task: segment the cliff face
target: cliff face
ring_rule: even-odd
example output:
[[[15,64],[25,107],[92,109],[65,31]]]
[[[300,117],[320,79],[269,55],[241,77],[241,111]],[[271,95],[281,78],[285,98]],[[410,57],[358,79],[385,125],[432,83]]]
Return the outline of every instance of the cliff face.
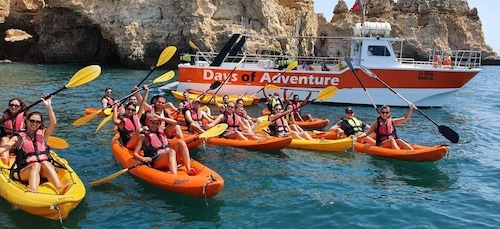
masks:
[[[335,14],[330,23],[320,15],[313,13],[313,0],[201,0],[183,1],[161,0],[134,0],[128,1],[106,0],[0,0],[0,31],[7,36],[0,40],[0,58],[21,61],[49,63],[82,62],[108,64],[118,64],[128,67],[146,67],[154,64],[160,52],[168,45],[176,45],[182,53],[188,50],[188,41],[193,40],[202,51],[218,51],[232,33],[239,33],[261,35],[295,35],[297,24],[301,26],[298,35],[305,36],[352,36],[354,23],[361,21],[361,15],[349,12],[344,0],[340,0],[333,10]],[[389,22],[392,27],[391,35],[408,38],[408,48],[404,50],[404,57],[426,57],[431,48],[450,49],[476,49],[484,50],[484,56],[496,55],[484,41],[480,20],[476,9],[469,9],[467,0],[398,0],[396,4],[390,0],[372,0],[367,2],[367,21],[380,21]],[[260,49],[278,50],[290,53],[298,52],[307,55],[318,55],[334,51],[330,44],[272,42],[267,39],[249,41],[247,47],[250,51]],[[18,29],[27,33],[26,37],[14,42],[7,40],[16,40],[8,36],[14,36],[10,29]]]

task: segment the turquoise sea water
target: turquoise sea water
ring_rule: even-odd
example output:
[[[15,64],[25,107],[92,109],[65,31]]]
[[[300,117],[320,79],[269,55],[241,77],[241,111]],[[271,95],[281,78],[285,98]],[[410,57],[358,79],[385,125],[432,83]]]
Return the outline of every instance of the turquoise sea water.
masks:
[[[162,190],[125,174],[105,185],[91,187],[89,183],[123,169],[112,157],[110,146],[112,123],[107,124],[99,133],[93,133],[101,118],[76,128],[70,124],[83,115],[82,110],[87,107],[97,107],[106,87],[112,86],[116,99],[125,96],[149,71],[103,68],[99,78],[83,86],[65,90],[52,99],[58,120],[58,126],[54,135],[66,139],[70,145],[68,149],[56,151],[66,158],[87,186],[87,195],[80,205],[64,221],[64,225],[71,228],[313,228],[497,228],[500,223],[500,171],[499,118],[500,101],[498,82],[500,78],[500,67],[485,66],[484,70],[455,95],[442,109],[421,109],[439,124],[449,126],[460,134],[460,142],[454,145],[440,135],[436,126],[416,111],[408,123],[398,128],[398,133],[408,141],[426,145],[450,144],[450,154],[440,161],[431,163],[415,163],[375,158],[359,153],[330,153],[287,149],[275,152],[263,152],[208,145],[191,151],[192,157],[221,174],[225,180],[225,188],[220,194],[207,200],[191,198]],[[84,66],[76,65],[35,65],[11,63],[0,63],[0,89],[3,93],[0,103],[0,109],[6,109],[9,97],[17,96],[31,104],[45,92],[52,92],[65,85],[74,73]],[[62,228],[59,222],[31,215],[15,209],[4,200],[0,198],[0,228]],[[331,123],[343,116],[344,106],[307,105],[304,110],[317,116],[330,119]],[[355,106],[358,118],[370,122],[377,116],[372,106]],[[257,117],[264,105],[250,107],[250,113]],[[393,108],[392,113],[397,116],[406,114],[406,108]],[[156,70],[148,82],[166,71]],[[40,104],[36,109],[45,111]]]

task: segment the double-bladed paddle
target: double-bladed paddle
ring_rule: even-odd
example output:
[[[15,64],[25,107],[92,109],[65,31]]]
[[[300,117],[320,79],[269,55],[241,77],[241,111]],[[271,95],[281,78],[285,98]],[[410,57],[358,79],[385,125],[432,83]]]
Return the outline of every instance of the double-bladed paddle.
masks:
[[[220,86],[215,92],[212,96],[208,102],[209,103],[213,100],[217,93],[223,86],[231,77],[231,76],[238,66],[242,64],[244,61],[246,57],[247,56],[243,56],[240,61],[236,64],[232,70],[227,76],[223,83]]]
[[[435,125],[437,126],[439,131],[442,135],[453,143],[457,143],[459,140],[459,135],[454,130],[447,126],[441,125],[440,125],[428,116],[422,111],[414,105],[413,104],[414,109],[415,109],[421,114]],[[397,92],[387,84],[383,81],[374,73],[366,67],[364,66],[360,66],[361,70],[370,77],[374,78],[395,94],[401,98],[401,99],[407,103],[411,103],[408,100]]]
[[[364,85],[360,79],[351,62],[348,57],[344,57],[344,60],[348,65],[350,69],[355,76],[358,81],[367,95],[378,114],[379,112],[377,106],[368,92]]]
[[[125,168],[111,175],[101,179],[91,182],[91,186],[95,186],[110,182],[112,180],[125,173],[130,170],[140,166],[141,165],[148,164],[143,162],[139,162],[127,168]],[[224,123],[225,124],[219,124],[213,127],[201,134],[196,138],[190,141],[190,142],[198,140],[200,138],[208,138],[218,136],[224,132],[227,129],[228,125]],[[154,159],[156,158],[160,155],[157,155],[152,158]]]

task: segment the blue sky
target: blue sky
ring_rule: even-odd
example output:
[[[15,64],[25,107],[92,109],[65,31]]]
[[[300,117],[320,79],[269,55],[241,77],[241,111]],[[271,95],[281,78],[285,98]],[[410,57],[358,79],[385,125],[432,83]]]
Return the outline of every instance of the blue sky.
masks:
[[[498,19],[498,9],[500,9],[500,1],[496,0],[468,0],[469,6],[471,8],[476,7],[478,10],[481,22],[482,22],[483,30],[487,44],[490,45],[497,54],[500,54],[500,30],[496,28],[495,24]],[[328,21],[332,18],[333,10],[335,6],[338,2],[338,0],[314,0],[314,9],[316,13],[324,13],[325,17]],[[344,0],[350,9],[356,0]]]

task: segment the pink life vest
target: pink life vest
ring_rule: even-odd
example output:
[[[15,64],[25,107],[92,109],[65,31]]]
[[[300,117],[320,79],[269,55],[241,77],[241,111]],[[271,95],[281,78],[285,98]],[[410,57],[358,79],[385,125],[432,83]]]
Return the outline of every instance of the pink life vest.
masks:
[[[15,119],[11,119],[10,116],[11,111],[9,110],[5,110],[3,114],[3,118],[4,122],[3,125],[8,128],[5,128],[4,131],[8,136],[11,136],[13,132],[14,131],[10,129],[20,130],[25,129],[24,116],[24,112],[22,112],[16,115]]]
[[[107,106],[113,106],[114,102],[114,99],[112,97],[108,96],[103,96],[101,100],[104,99],[108,100],[107,101]]]
[[[224,115],[226,122],[228,125],[227,131],[228,130],[236,131],[239,130],[239,123],[241,120],[240,116],[235,114],[235,113],[230,114],[226,112],[225,111]]]
[[[19,149],[24,153],[23,158],[28,165],[32,163],[45,161],[49,159],[49,149],[44,139],[43,130],[40,129],[36,131],[35,137],[36,138],[32,140],[25,132],[18,133],[22,140]]]
[[[202,126],[203,124],[203,117],[201,111],[201,109],[196,109],[192,107],[192,108],[188,109],[190,110],[192,120],[196,122],[200,125]]]
[[[378,126],[376,131],[377,135],[377,142],[380,143],[388,139],[393,139],[396,137],[395,132],[395,128],[393,124],[392,118],[389,118],[384,121],[383,119],[379,117],[377,120]]]
[[[145,136],[147,136],[149,140],[149,144],[143,146],[144,152],[144,156],[148,157],[152,157],[158,154],[162,154],[172,149],[170,145],[167,137],[163,131],[154,132],[150,131],[146,131]]]
[[[275,119],[273,123],[270,126],[271,131],[276,134],[285,132],[289,132],[289,131],[286,124],[288,124],[287,120],[283,116],[276,119]]]

